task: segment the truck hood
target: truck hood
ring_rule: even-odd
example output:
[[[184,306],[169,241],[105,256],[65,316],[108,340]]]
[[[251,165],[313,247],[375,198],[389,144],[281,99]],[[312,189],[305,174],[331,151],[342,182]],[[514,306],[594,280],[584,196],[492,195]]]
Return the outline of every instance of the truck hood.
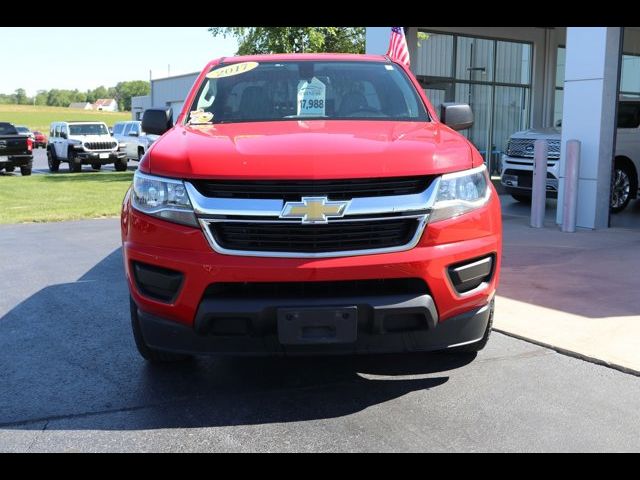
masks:
[[[179,178],[292,179],[355,178],[436,174],[472,168],[472,147],[464,137],[440,123],[381,121],[312,120],[306,121],[256,122],[192,126],[178,125],[155,142],[140,166],[140,170],[153,174]]]
[[[111,136],[107,135],[69,135],[69,140],[77,140],[83,142],[99,142],[118,141]]]

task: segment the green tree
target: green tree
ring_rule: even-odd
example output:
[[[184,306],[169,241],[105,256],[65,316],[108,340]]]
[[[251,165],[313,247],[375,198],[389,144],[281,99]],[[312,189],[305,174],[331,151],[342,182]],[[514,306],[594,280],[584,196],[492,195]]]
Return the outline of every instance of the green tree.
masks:
[[[47,105],[48,92],[45,90],[38,90],[35,99],[35,104],[38,105]]]
[[[24,89],[20,88],[19,88],[14,91],[17,105],[18,104],[27,104],[28,102],[28,98]]]
[[[113,98],[113,96],[109,96],[108,90],[104,86],[100,86],[93,90],[87,91],[87,101],[91,103],[95,103],[98,99],[105,98]]]
[[[326,52],[353,53],[365,53],[365,27],[211,27],[207,30],[215,36],[221,35],[226,38],[228,36],[236,37],[239,47],[236,55],[243,55],[277,53],[303,53]]]
[[[117,101],[120,109],[130,111],[131,109],[131,98],[135,96],[142,96],[150,94],[150,85],[148,81],[140,81],[135,81],[119,82],[115,88],[115,98]]]

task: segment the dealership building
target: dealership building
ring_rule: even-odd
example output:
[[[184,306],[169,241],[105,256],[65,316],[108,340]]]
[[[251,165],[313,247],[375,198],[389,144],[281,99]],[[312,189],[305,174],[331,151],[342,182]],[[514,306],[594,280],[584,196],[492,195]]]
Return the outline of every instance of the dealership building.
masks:
[[[500,160],[511,134],[524,129],[561,126],[560,171],[564,172],[566,140],[576,139],[581,142],[578,182],[577,226],[592,229],[608,227],[610,218],[609,206],[612,163],[614,156],[618,96],[640,97],[640,27],[405,27],[411,62],[411,68],[437,111],[443,102],[461,102],[470,104],[474,113],[474,126],[463,132],[480,151],[492,173],[500,173]],[[151,107],[172,107],[176,117],[199,72],[190,74],[153,80],[150,96],[132,98],[132,114],[134,119],[140,119],[143,111]],[[387,51],[391,27],[366,27],[366,53],[383,54]],[[560,173],[556,220],[562,222],[564,183],[564,175]]]

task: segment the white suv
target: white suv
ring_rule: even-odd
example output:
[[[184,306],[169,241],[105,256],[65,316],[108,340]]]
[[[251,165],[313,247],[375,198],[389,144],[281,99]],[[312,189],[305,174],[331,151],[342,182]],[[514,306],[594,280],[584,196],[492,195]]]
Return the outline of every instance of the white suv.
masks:
[[[546,139],[548,145],[547,168],[547,196],[556,198],[558,190],[558,181],[560,174],[560,152],[561,134],[559,129],[533,129],[514,133],[510,137],[505,155],[502,156],[501,183],[507,193],[511,194],[517,201],[530,202],[531,198],[533,167],[534,143],[536,139]],[[616,149],[611,194],[611,212],[616,213],[622,211],[628,204],[631,199],[638,196],[640,164],[640,99],[622,97],[619,101],[618,109]]]
[[[50,172],[57,172],[61,162],[68,162],[70,172],[80,172],[83,164],[88,164],[98,171],[105,164],[114,164],[115,170],[120,171],[127,171],[127,159],[124,150],[125,145],[114,138],[110,133],[105,123],[101,122],[55,122],[50,125],[50,136],[47,148],[47,155]]]
[[[113,134],[117,140],[126,144],[125,151],[128,159],[140,161],[144,154],[159,136],[151,134],[146,134],[141,127],[141,121],[127,121],[114,123]]]

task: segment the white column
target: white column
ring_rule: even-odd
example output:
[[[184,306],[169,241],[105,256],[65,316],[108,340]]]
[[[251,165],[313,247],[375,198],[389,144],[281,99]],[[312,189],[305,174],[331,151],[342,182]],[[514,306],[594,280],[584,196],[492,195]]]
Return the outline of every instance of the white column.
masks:
[[[607,228],[608,224],[611,169],[613,154],[613,144],[616,120],[615,113],[617,98],[617,82],[620,59],[621,27],[568,27],[566,43],[566,68],[565,75],[558,205],[556,219],[558,224],[562,223],[564,183],[565,153],[567,140],[576,139],[581,142],[581,153],[578,186],[577,226],[587,228]]]

